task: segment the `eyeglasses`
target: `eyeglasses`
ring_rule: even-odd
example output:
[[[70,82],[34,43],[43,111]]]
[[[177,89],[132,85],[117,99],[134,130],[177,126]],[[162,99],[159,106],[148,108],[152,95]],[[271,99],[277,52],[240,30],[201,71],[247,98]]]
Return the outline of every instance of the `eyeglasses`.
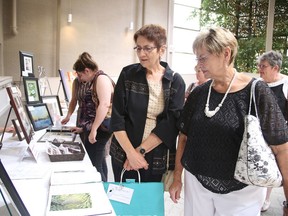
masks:
[[[260,69],[264,69],[270,66],[268,65],[259,64],[256,66]]]
[[[140,50],[143,50],[145,54],[152,52],[155,48],[158,48],[156,47],[143,47],[143,48],[139,46],[135,46],[137,47],[134,47],[134,49],[138,54],[142,51]]]
[[[205,63],[209,55],[208,53],[207,55],[203,56],[198,58],[197,56],[196,60],[197,62],[202,64]]]

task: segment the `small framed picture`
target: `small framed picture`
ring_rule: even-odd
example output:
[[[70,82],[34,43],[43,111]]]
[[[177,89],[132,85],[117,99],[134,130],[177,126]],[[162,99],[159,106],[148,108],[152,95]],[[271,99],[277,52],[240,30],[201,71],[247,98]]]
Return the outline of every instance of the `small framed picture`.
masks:
[[[63,88],[64,98],[65,96],[65,101],[68,102],[71,100],[72,94],[72,87],[74,79],[76,79],[77,75],[76,72],[64,72],[63,70],[59,69],[58,72],[59,72],[60,80],[61,83]]]
[[[31,104],[42,103],[42,100],[40,94],[39,86],[38,82],[38,78],[32,77],[23,77],[24,89],[25,93],[26,101],[27,104]]]
[[[11,120],[12,122],[14,127],[19,140],[20,141],[21,141],[25,138],[24,135],[23,130],[22,132],[20,124],[18,120],[19,119],[13,119]]]
[[[26,105],[26,109],[30,120],[33,126],[34,130],[35,131],[36,131],[47,128],[53,126],[53,121],[50,115],[48,108],[46,104],[41,103],[41,104]]]
[[[42,96],[42,101],[44,104],[45,102],[47,106],[50,114],[52,117],[53,118],[56,116],[63,116],[63,114],[60,102],[59,97],[58,95],[49,95],[47,96]],[[56,121],[55,120],[55,119],[52,120]]]
[[[21,76],[24,77],[34,77],[33,59],[33,54],[24,52],[23,51],[19,51],[20,63],[20,68]]]
[[[31,123],[24,106],[23,107],[22,101],[20,95],[21,95],[20,90],[17,86],[13,86],[9,87],[6,87],[7,92],[10,99],[10,103],[14,111],[20,126],[21,130],[24,134],[27,144],[29,144],[32,138],[33,134],[33,129]]]

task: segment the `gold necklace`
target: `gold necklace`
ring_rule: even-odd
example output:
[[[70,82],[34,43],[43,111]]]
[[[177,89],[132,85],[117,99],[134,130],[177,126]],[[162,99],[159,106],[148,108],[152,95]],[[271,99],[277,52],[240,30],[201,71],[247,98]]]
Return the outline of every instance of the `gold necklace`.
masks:
[[[210,118],[214,116],[220,109],[222,106],[222,105],[226,98],[232,86],[233,81],[235,80],[236,74],[236,69],[233,76],[233,77],[223,98],[216,108],[213,110],[209,110],[209,104],[211,92],[212,85],[214,84],[214,80],[212,80],[211,85],[210,83],[208,94],[206,103],[204,111],[205,115]]]

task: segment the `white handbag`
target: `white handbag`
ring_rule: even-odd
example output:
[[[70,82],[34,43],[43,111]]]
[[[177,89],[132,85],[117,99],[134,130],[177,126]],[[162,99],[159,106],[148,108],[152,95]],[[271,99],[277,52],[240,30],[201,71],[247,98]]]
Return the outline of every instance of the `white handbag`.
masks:
[[[239,181],[246,184],[251,185],[266,187],[278,187],[282,185],[282,176],[280,172],[274,155],[271,149],[266,142],[263,136],[258,117],[256,102],[255,97],[255,86],[258,80],[254,80],[251,87],[250,100],[249,111],[244,120],[245,127],[242,141],[239,152],[234,174],[234,178]],[[251,104],[254,102],[256,117],[250,114],[251,110]]]

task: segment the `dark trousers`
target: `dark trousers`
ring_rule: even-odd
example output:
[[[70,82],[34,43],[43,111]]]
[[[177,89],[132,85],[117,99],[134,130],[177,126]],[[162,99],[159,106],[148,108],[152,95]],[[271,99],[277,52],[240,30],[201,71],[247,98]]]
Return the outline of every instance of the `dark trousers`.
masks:
[[[106,182],[107,180],[108,174],[108,170],[106,160],[106,145],[111,135],[111,133],[98,130],[97,133],[96,139],[96,143],[92,144],[90,143],[88,138],[90,131],[83,132],[81,135],[81,138],[84,144],[86,150],[93,165],[101,175],[102,179],[102,181]]]

